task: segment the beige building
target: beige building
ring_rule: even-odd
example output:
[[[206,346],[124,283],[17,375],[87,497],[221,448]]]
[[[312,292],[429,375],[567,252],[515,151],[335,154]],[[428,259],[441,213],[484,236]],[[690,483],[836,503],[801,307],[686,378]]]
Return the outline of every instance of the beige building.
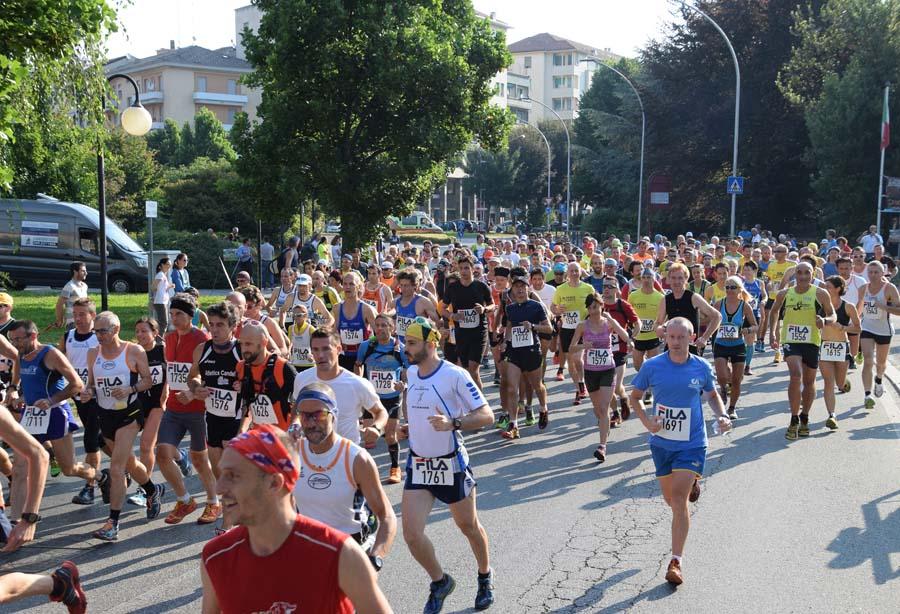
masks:
[[[228,47],[212,50],[197,46],[176,48],[171,41],[169,49],[161,49],[153,56],[145,58],[125,56],[111,60],[105,67],[106,74],[125,73],[138,83],[141,102],[151,115],[154,129],[162,128],[164,120],[171,118],[179,124],[191,122],[199,109],[205,107],[212,111],[228,130],[232,126],[236,113],[247,112],[251,120],[256,119],[256,110],[260,100],[260,92],[240,84],[240,77],[252,71],[248,62],[237,57],[235,49]],[[116,78],[111,83],[120,111],[133,102],[133,89],[124,79]],[[117,112],[115,121],[119,121]]]

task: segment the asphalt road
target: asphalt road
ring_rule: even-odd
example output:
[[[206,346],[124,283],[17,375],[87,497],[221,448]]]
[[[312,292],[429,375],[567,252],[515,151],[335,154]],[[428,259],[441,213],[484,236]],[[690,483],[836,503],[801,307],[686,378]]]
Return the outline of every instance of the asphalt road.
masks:
[[[571,406],[572,383],[547,382],[551,393],[551,425],[545,433],[529,427],[518,442],[502,442],[494,429],[467,437],[477,477],[479,512],[490,538],[498,612],[617,612],[621,611],[764,612],[896,612],[900,606],[900,434],[897,389],[892,386],[873,411],[863,409],[859,371],[852,372],[853,391],[838,397],[839,431],[824,429],[825,411],[820,391],[813,413],[811,438],[788,442],[782,437],[787,424],[786,367],[771,364],[771,351],[755,358],[755,373],[739,406],[740,419],[732,438],[711,437],[702,497],[693,507],[692,528],[684,561],[685,585],[673,591],[662,578],[670,555],[669,513],[658,491],[644,433],[635,418],[613,432],[607,463],[599,466],[590,455],[598,439],[589,405]],[[20,552],[1,559],[2,571],[48,571],[62,558],[74,559],[81,568],[92,611],[114,613],[197,612],[201,594],[197,554],[212,530],[189,522],[169,528],[160,518],[149,525],[137,507],[124,512],[119,542],[102,545],[88,536],[106,516],[101,504],[86,509],[68,503],[79,487],[75,479],[50,479],[38,541]],[[445,604],[445,612],[471,612],[475,590],[475,564],[468,547],[443,505],[437,504],[428,529],[444,568],[458,580],[457,589]],[[399,536],[379,581],[397,613],[421,612],[429,583]],[[35,598],[0,611],[53,612],[61,608]],[[399,514],[400,486],[386,486]],[[386,451],[382,442],[375,456],[386,474]],[[189,481],[193,493],[202,492],[195,477]],[[490,401],[496,403],[496,387],[488,387]],[[170,496],[164,505],[163,517],[173,505]]]

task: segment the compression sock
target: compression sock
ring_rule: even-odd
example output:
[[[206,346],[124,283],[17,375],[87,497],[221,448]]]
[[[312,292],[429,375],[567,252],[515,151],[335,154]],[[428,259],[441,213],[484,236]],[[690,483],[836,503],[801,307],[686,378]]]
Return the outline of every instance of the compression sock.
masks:
[[[754,345],[756,344],[750,343],[745,345],[746,351],[745,366],[750,367],[754,352]]]
[[[153,480],[149,480],[144,484],[140,484],[141,489],[143,490],[146,496],[150,496],[155,493],[156,487],[152,481]]]
[[[801,413],[799,416],[800,423],[803,424],[808,424],[809,417],[808,413]]]
[[[109,519],[114,526],[118,526],[121,510],[110,509],[109,515]]]
[[[399,443],[388,444],[389,457],[390,455],[391,468],[395,468],[399,466]]]
[[[792,415],[790,419],[790,423],[791,425],[795,425],[800,423],[800,419],[799,415]]]
[[[875,383],[881,385],[882,383],[882,378],[876,376],[874,379]]]

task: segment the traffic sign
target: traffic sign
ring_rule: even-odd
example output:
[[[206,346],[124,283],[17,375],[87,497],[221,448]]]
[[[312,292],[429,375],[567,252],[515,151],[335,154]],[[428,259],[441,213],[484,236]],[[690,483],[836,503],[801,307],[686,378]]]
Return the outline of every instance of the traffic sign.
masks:
[[[727,181],[726,190],[726,194],[735,194],[739,195],[743,194],[744,190],[744,177],[740,176],[729,176]]]
[[[146,210],[145,214],[147,218],[157,218],[157,201],[147,200],[145,203]]]
[[[552,208],[549,206],[548,205],[545,209],[545,211],[546,215],[550,215],[552,211]]]

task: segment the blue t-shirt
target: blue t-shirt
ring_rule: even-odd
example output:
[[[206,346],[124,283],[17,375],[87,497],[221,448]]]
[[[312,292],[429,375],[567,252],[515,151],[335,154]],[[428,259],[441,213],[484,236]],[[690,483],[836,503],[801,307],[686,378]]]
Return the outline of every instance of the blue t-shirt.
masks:
[[[392,339],[388,344],[378,344],[370,338],[360,345],[357,354],[357,361],[364,365],[364,376],[371,381],[379,397],[385,399],[398,397],[401,393],[393,388],[393,382],[401,379],[401,370],[409,367],[408,360],[404,352],[404,344],[400,343],[398,348]],[[375,350],[369,353],[369,345],[376,343]],[[400,360],[398,361],[395,351],[399,353]]]
[[[632,382],[634,389],[643,391],[652,389],[654,412],[665,419],[663,429],[649,437],[649,444],[668,450],[675,451],[708,446],[702,410],[703,403],[701,393],[714,390],[715,378],[711,364],[704,359],[690,354],[685,364],[676,364],[669,357],[669,352],[664,353],[645,361]]]
[[[516,326],[526,321],[530,322],[532,326],[540,324],[548,319],[545,309],[541,303],[532,299],[528,299],[522,303],[517,303],[513,301],[506,305],[505,310],[506,318],[513,328],[513,337],[517,335]],[[517,340],[513,339],[509,340],[509,350],[539,351],[540,340],[533,328],[530,333],[530,343],[525,343],[528,339],[528,332],[521,332],[521,339]]]

